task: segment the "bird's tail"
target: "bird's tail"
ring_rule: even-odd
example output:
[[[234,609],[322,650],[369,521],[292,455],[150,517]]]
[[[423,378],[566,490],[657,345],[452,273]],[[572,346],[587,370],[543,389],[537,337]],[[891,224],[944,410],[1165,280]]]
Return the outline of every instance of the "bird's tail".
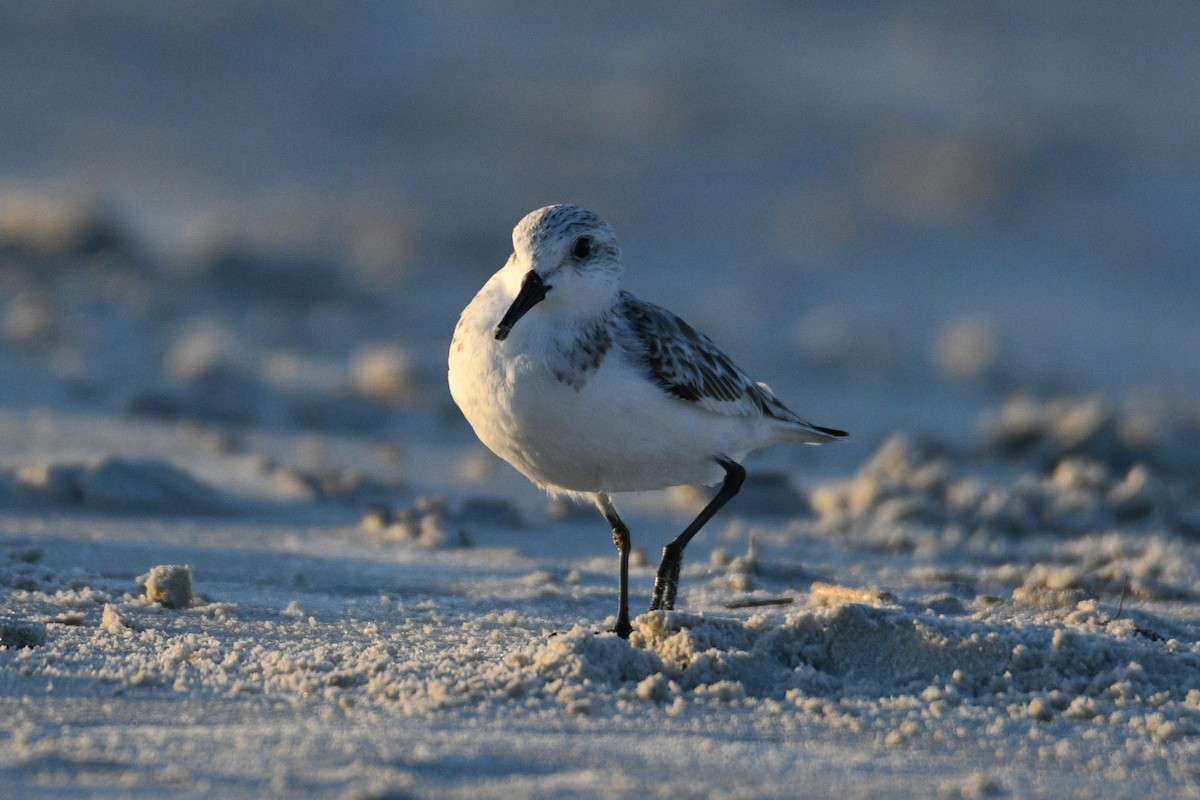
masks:
[[[817,445],[844,439],[850,434],[841,430],[814,425],[802,421],[788,427],[786,434],[787,440]]]
[[[846,438],[848,433],[841,430],[813,425],[804,420],[789,409],[776,397],[768,385],[758,381],[756,385],[760,392],[760,397],[763,403],[763,411],[777,422],[773,429],[781,435],[776,441],[791,441],[812,444],[821,444]]]

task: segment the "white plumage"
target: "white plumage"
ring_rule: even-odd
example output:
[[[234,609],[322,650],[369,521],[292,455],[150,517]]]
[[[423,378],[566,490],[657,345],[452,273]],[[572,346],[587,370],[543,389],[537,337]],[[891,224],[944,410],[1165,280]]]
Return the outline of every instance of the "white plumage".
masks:
[[[764,384],[754,382],[705,337],[670,312],[621,291],[622,257],[612,228],[597,215],[578,206],[556,205],[532,211],[513,229],[513,254],[462,312],[449,353],[449,383],[452,396],[484,445],[546,490],[590,497],[609,521],[621,555],[621,605],[616,632],[629,634],[626,604],[628,534],[611,503],[609,494],[724,481],[722,489],[696,521],[666,548],[651,608],[672,608],[682,551],[691,537],[737,490],[745,473],[737,463],[753,449],[787,441],[817,444],[845,437],[845,433],[809,424],[785,407]]]

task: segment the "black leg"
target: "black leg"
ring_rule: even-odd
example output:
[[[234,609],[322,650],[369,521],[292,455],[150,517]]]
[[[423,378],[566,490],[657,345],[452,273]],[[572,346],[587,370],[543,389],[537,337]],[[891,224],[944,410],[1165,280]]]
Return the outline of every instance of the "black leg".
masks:
[[[697,532],[731,499],[739,492],[746,475],[744,467],[729,459],[720,456],[716,461],[726,470],[725,478],[718,492],[687,528],[664,548],[662,561],[657,573],[650,610],[673,610],[679,581],[684,549]]]
[[[632,631],[628,609],[628,571],[631,540],[628,529],[618,515],[606,493],[601,492],[596,495],[594,499],[597,506],[611,527],[614,543],[617,547],[619,558],[619,607],[616,625],[613,630],[620,638],[627,639]]]

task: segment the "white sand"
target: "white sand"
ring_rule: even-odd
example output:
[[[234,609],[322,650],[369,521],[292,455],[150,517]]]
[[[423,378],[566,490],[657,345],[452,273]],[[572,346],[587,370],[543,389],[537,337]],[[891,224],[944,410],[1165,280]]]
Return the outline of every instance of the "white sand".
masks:
[[[1200,797],[1200,409],[1194,77],[1200,70],[1195,7],[962,10],[956,3],[855,10],[692,6],[613,16],[580,7],[421,4],[170,8],[118,2],[60,10],[20,3],[1,8],[0,245],[0,797],[576,798]],[[844,447],[774,449],[749,458],[746,488],[689,546],[677,612],[639,616],[629,642],[612,636],[617,564],[607,527],[594,511],[551,502],[478,445],[445,392],[445,350],[458,310],[507,254],[508,229],[527,210],[557,200],[591,204],[619,228],[633,290],[682,313],[814,421],[851,430]],[[706,502],[706,490],[682,489],[617,500],[633,534],[632,606],[648,602],[659,550]]]
[[[456,511],[426,499],[380,528],[360,525],[349,506],[338,521],[305,524],[320,509],[300,500],[257,511],[163,515],[140,488],[105,505],[122,511],[99,516],[55,494],[28,495],[2,518],[0,695],[6,739],[0,762],[13,786],[35,793],[81,788],[104,793],[443,795],[685,794],[791,795],[798,785],[832,792],[846,781],[876,796],[1108,794],[1112,785],[1176,795],[1190,785],[1200,745],[1200,650],[1195,625],[1200,587],[1195,537],[1179,510],[1194,508],[1196,485],[1164,466],[1121,474],[1083,456],[1068,456],[1048,475],[990,445],[989,455],[920,457],[914,447],[894,438],[852,477],[813,486],[814,516],[728,515],[688,553],[681,612],[640,616],[630,642],[596,631],[611,623],[615,576],[602,525],[586,516],[559,521],[479,502]],[[638,511],[634,535],[644,543],[679,513]],[[649,591],[652,566],[633,571],[638,601]],[[158,431],[165,441],[182,444],[189,434]],[[165,558],[188,562],[190,569],[156,564]],[[446,540],[447,525],[467,539]],[[545,553],[579,546],[579,555]]]

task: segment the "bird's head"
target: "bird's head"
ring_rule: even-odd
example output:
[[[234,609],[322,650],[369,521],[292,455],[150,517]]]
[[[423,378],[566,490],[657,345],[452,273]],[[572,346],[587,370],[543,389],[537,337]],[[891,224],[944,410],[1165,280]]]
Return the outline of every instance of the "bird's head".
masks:
[[[611,306],[618,292],[623,269],[621,253],[612,227],[595,213],[575,205],[552,205],[535,210],[524,217],[513,230],[513,252],[503,270],[503,282],[514,298],[506,313],[498,323],[494,335],[497,340],[504,341],[518,321],[537,306],[540,313],[570,318],[602,312]]]

